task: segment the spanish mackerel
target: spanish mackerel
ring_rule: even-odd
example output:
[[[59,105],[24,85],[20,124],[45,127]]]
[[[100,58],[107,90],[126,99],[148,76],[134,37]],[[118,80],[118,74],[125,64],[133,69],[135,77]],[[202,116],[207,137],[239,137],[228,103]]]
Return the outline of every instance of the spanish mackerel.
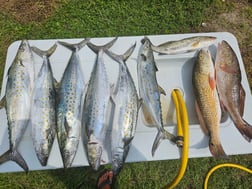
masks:
[[[83,73],[81,67],[81,63],[79,55],[79,51],[85,46],[89,39],[86,39],[76,44],[69,44],[65,42],[57,42],[72,51],[72,54],[69,60],[66,68],[63,74],[58,91],[57,119],[57,133],[59,146],[65,169],[66,168],[71,166],[77,151],[79,143],[81,130],[82,104],[83,96],[84,92],[85,84]]]
[[[97,54],[96,59],[90,78],[87,88],[84,101],[82,130],[83,132],[82,137],[83,135],[83,144],[85,147],[88,161],[94,170],[98,169],[102,160],[102,155],[104,148],[104,143],[106,132],[108,125],[105,124],[106,116],[108,109],[111,88],[106,71],[103,58],[104,51],[112,46],[118,38],[116,38],[103,46],[96,46],[88,41],[87,46]]]
[[[169,139],[173,141],[175,140],[175,136],[174,136],[164,129],[163,125],[161,105],[160,98],[160,93],[165,94],[165,91],[158,85],[156,77],[156,73],[158,69],[154,60],[154,57],[149,38],[145,37],[141,42],[142,44],[139,50],[137,61],[138,84],[139,86],[139,94],[143,101],[142,108],[143,112],[147,113],[151,115],[156,127],[157,127],[158,132],[153,144],[152,149],[152,156],[153,156],[158,146],[163,139]]]
[[[126,64],[126,61],[133,52],[135,48],[136,44],[135,44],[122,55],[117,55],[110,51],[104,51],[113,59],[119,63],[119,73],[116,86],[115,87],[113,93],[111,97],[113,102],[115,106],[111,137],[112,157],[112,163],[113,171],[116,176],[120,171],[127,156],[130,146],[132,140],[133,140],[135,133],[138,115],[138,111],[141,104],[138,97],[137,91],[135,87],[134,82]]]
[[[43,58],[43,63],[39,71],[37,78],[36,78],[32,104],[31,111],[32,138],[35,149],[36,154],[42,166],[46,166],[52,147],[56,133],[56,92],[54,84],[54,79],[50,62],[49,58],[55,51],[58,45],[54,44],[51,48],[46,51],[41,50],[36,47],[31,47],[34,52]]]
[[[207,47],[211,45],[216,41],[216,37],[210,36],[196,36],[192,37],[189,37],[174,41],[169,41],[156,46],[152,44],[151,45],[152,50],[161,54],[178,54],[190,52],[195,51],[202,48]]]
[[[27,172],[29,168],[27,164],[22,156],[18,151],[19,144],[30,121],[30,115],[32,94],[34,86],[34,74],[35,72],[33,55],[28,41],[26,40],[22,40],[17,53],[13,62],[8,71],[8,78],[7,80],[5,97],[1,101],[1,108],[5,107],[7,115],[8,122],[9,138],[9,150],[0,156],[0,164],[10,160],[15,162]]]

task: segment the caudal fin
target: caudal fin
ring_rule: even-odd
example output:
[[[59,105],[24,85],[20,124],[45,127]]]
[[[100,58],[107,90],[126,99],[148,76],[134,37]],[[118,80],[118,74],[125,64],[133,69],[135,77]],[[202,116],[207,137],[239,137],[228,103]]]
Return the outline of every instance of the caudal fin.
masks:
[[[35,53],[41,57],[44,57],[45,56],[49,58],[55,51],[57,47],[57,44],[54,44],[52,47],[45,51],[40,49],[36,47],[31,47],[31,48]]]
[[[220,142],[215,142],[211,140],[211,139],[210,137],[209,145],[209,149],[211,153],[214,157],[221,158],[226,158],[227,156]]]
[[[20,153],[17,150],[13,151],[9,150],[6,152],[1,156],[0,157],[0,164],[2,164],[8,161],[13,161],[17,163],[25,172],[28,172],[29,169],[27,164]]]
[[[85,39],[76,44],[71,44],[66,42],[60,41],[58,41],[58,43],[72,51],[76,51],[77,49],[77,51],[84,47],[87,43],[88,42],[91,40],[88,38]]]
[[[252,125],[251,125],[244,120],[243,121],[241,124],[235,124],[236,127],[244,138],[249,142],[251,142],[252,136]]]
[[[98,54],[98,51],[99,53],[100,49],[105,50],[111,48],[117,40],[119,38],[115,37],[114,39],[103,45],[99,46],[92,44],[94,43],[88,42],[87,41],[87,46],[94,52]]]
[[[162,140],[167,139],[173,142],[176,141],[176,137],[172,134],[165,130],[159,130],[154,141],[152,148],[152,156],[154,156],[155,152],[159,145],[162,141]]]

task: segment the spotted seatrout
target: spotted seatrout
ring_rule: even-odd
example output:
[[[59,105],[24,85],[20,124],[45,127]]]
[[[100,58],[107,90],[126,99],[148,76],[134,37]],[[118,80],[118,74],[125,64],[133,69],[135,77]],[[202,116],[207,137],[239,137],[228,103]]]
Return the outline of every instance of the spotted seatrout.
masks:
[[[174,41],[169,41],[156,46],[152,44],[151,46],[152,50],[161,54],[177,54],[190,52],[195,51],[202,48],[207,47],[211,45],[215,42],[216,38],[217,37],[209,36],[193,36],[195,37],[190,37]]]

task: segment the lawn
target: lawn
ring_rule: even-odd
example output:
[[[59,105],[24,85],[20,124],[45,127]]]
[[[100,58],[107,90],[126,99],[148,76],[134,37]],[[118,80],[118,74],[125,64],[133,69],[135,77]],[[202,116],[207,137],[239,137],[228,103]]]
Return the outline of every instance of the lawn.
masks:
[[[244,0],[237,2],[234,0],[225,2],[220,0],[180,0],[168,1],[162,0],[146,1],[142,0],[136,1],[131,0],[127,1],[122,1],[110,0],[106,1],[98,0],[88,0],[84,1],[76,0],[53,0],[55,1],[25,0],[23,4],[16,0],[4,1],[0,0],[0,50],[0,78],[3,78],[4,65],[8,46],[14,41],[26,38],[31,39],[79,38],[90,37],[98,37],[144,35],[166,34],[200,32],[221,31],[228,31],[233,33],[237,36],[249,80],[251,86],[252,70],[251,65],[252,57],[251,53],[252,47],[252,8],[251,2]],[[89,167],[76,168],[41,171],[32,171],[27,174],[23,173],[10,173],[0,174],[0,188],[32,188],[36,189],[53,188],[67,189],[84,188],[86,189],[95,188],[96,179],[100,171],[95,172]],[[161,188],[165,187],[174,177],[179,167],[180,160],[167,160],[163,161],[130,163],[125,164],[124,168],[116,180],[115,185],[118,189],[134,188],[139,189],[144,188],[148,189]],[[202,188],[204,178],[207,172],[212,166],[226,161],[240,164],[252,168],[252,154],[231,156],[226,160],[211,158],[190,158],[186,174],[177,188],[186,189],[194,189]],[[217,171],[210,179],[209,188],[226,188],[245,189],[251,188],[252,176],[246,173],[237,170],[225,168]],[[235,17],[231,20],[230,12]],[[241,18],[237,21],[237,17]]]

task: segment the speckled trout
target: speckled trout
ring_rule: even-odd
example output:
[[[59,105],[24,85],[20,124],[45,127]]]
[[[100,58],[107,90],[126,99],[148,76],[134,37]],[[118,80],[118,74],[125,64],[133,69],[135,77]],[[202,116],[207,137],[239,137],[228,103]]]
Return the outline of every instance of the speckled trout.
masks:
[[[1,101],[1,107],[5,107],[7,113],[9,136],[9,150],[0,156],[0,164],[10,160],[15,162],[27,172],[28,171],[28,167],[24,159],[18,150],[19,144],[30,121],[30,116],[32,93],[34,85],[34,61],[31,49],[29,44],[27,40],[22,40],[17,53],[15,57],[13,62],[8,71],[8,78],[7,80],[5,97]]]
[[[86,150],[88,162],[94,170],[98,170],[100,164],[103,160],[102,155],[104,149],[105,137],[108,126],[105,122],[106,122],[106,116],[110,99],[111,88],[106,71],[103,58],[104,50],[110,48],[115,42],[118,39],[116,38],[103,46],[96,46],[90,42],[87,43],[88,47],[92,49],[97,55],[96,58],[87,88],[84,100],[83,113],[83,120],[82,127],[83,135],[82,133],[83,144]]]
[[[252,138],[252,126],[248,123],[242,118],[244,109],[245,93],[241,83],[241,73],[238,59],[234,51],[230,45],[226,41],[222,41],[218,45],[215,64],[216,74],[217,88],[221,102],[222,106],[228,112],[236,127],[245,139],[250,142]]]
[[[57,118],[57,133],[59,146],[63,162],[64,167],[66,168],[71,166],[77,151],[81,134],[82,107],[82,104],[85,86],[85,82],[83,73],[81,67],[81,62],[79,56],[79,51],[85,46],[89,39],[85,39],[80,42],[76,44],[69,44],[65,42],[57,42],[72,51],[72,54],[69,60],[66,68],[64,72],[59,86],[58,93]]]
[[[211,45],[216,41],[216,37],[210,36],[194,36],[192,37],[184,38],[179,40],[173,41],[169,41],[156,46],[152,44],[151,45],[152,50],[161,54],[178,54],[190,52],[195,51],[202,48],[207,47]]]
[[[210,137],[209,142],[209,149],[213,156],[218,157],[225,157],[226,155],[221,144],[219,136],[219,129],[221,118],[221,110],[220,103],[216,87],[215,75],[214,66],[211,56],[210,51],[202,49],[198,53],[196,62],[194,66],[193,73],[192,81],[194,89],[195,99],[196,99],[195,103],[195,107],[196,111],[199,121],[201,127],[205,134]]]
[[[139,91],[140,99],[141,97],[143,102],[142,105],[142,109],[144,114],[149,114],[151,117],[158,131],[157,135],[154,141],[152,148],[152,156],[153,156],[160,143],[164,139],[169,139],[174,140],[174,136],[164,129],[163,125],[162,114],[160,99],[160,93],[165,94],[165,91],[158,85],[156,77],[156,73],[158,69],[155,62],[150,40],[146,36],[141,42],[141,46],[139,50],[137,61],[137,67],[138,79]]]
[[[118,78],[111,97],[115,107],[113,118],[113,122],[111,134],[111,143],[112,151],[111,149],[112,157],[112,165],[114,174],[118,175],[123,165],[129,151],[131,142],[133,140],[135,133],[138,115],[138,112],[141,102],[138,98],[137,90],[136,90],[134,82],[127,66],[126,61],[134,51],[136,44],[130,48],[122,55],[117,55],[110,51],[104,51],[119,64],[119,73]]]
[[[55,51],[57,46],[55,43],[51,48],[46,51],[42,51],[36,47],[32,47],[32,50],[41,57],[43,58],[43,62],[36,79],[35,83],[31,113],[32,138],[35,149],[36,154],[39,161],[42,166],[46,166],[52,147],[56,133],[56,92],[54,84],[54,79],[50,62],[49,58]]]

